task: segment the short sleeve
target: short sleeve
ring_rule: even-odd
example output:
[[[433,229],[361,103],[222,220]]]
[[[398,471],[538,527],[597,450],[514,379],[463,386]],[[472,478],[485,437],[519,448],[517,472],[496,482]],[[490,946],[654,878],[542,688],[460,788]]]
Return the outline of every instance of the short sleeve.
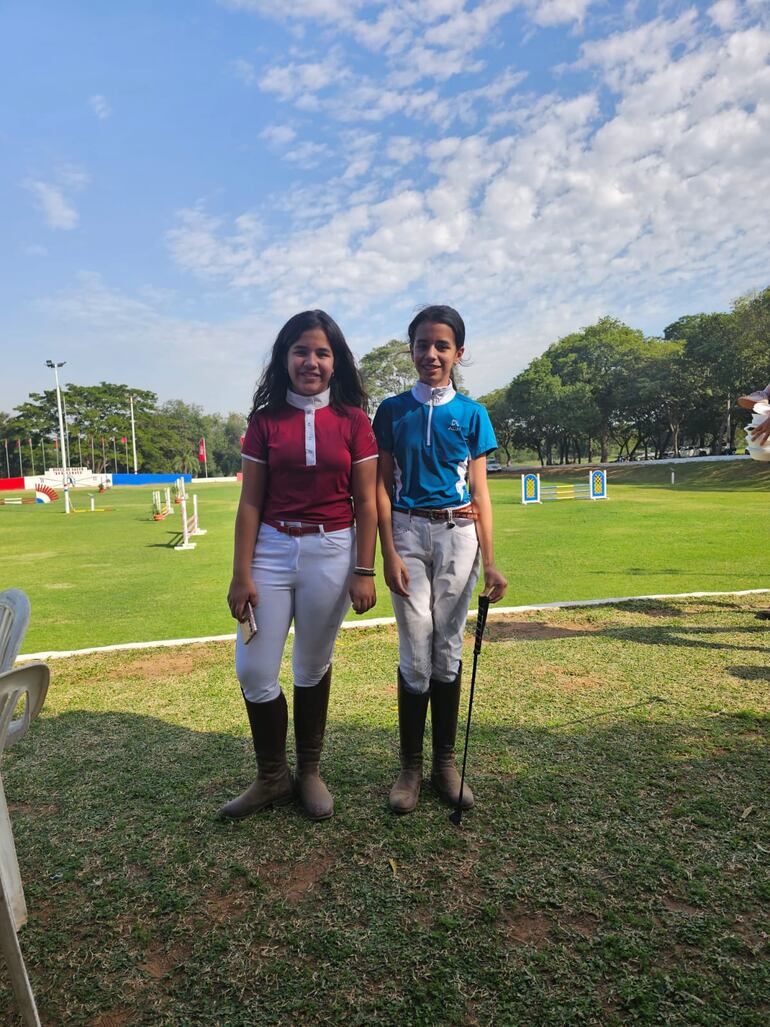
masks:
[[[244,458],[260,463],[268,463],[268,454],[265,418],[257,413],[249,422],[242,446],[241,453]]]
[[[492,452],[498,448],[498,443],[486,408],[479,404],[476,409],[472,421],[472,429],[470,439],[470,454],[473,459]]]
[[[370,421],[362,410],[355,408],[353,414],[353,428],[351,442],[351,456],[353,464],[376,458],[378,454],[377,444]]]
[[[393,440],[392,419],[391,414],[387,400],[378,407],[373,423],[373,430],[377,444],[381,450],[393,453]]]

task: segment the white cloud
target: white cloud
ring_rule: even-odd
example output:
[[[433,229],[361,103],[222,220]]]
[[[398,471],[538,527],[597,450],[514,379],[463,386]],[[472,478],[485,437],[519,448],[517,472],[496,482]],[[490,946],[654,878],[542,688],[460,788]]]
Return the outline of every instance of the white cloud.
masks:
[[[295,130],[287,125],[282,124],[278,125],[269,125],[260,133],[260,137],[264,139],[270,144],[281,147],[289,144],[295,139],[297,134]]]
[[[70,353],[69,363],[73,370],[80,366],[79,379],[137,381],[137,367],[153,367],[150,387],[159,393],[161,400],[183,396],[186,402],[199,402],[206,410],[248,410],[251,390],[281,322],[277,317],[272,319],[263,311],[218,319],[205,319],[166,313],[167,298],[152,289],[143,289],[136,297],[110,286],[96,272],[80,272],[74,286],[41,303],[42,312],[55,326],[60,351]],[[180,378],[180,366],[184,365],[184,378]]]
[[[91,108],[99,120],[106,120],[111,116],[112,112],[111,108],[105,97],[100,94],[95,94],[90,97],[88,102]]]
[[[739,6],[736,0],[717,0],[708,10],[708,14],[712,21],[720,28],[725,30],[733,28],[737,23],[739,19]]]
[[[275,65],[268,69],[259,80],[259,86],[263,91],[273,93],[285,101],[292,101],[307,108],[315,94],[323,90],[332,83],[339,85],[345,74],[340,71],[339,63],[333,55],[323,61],[300,63],[293,62],[283,66]]]
[[[79,218],[77,211],[71,203],[66,199],[61,190],[52,184],[37,180],[26,180],[24,186],[34,196],[47,226],[53,229],[66,230],[72,230],[77,226]]]
[[[257,74],[253,64],[242,58],[238,58],[231,63],[232,70],[236,78],[248,86],[252,86],[256,84],[258,80]]]
[[[325,204],[315,203],[319,193],[296,193],[298,226],[273,245],[244,244],[242,233],[200,210],[194,232],[182,216],[174,240],[187,256],[183,265],[268,301],[273,309],[289,309],[311,297],[353,317],[400,304],[447,295],[471,313],[487,347],[476,357],[471,379],[491,387],[497,368],[511,366],[510,344],[544,347],[558,330],[567,330],[607,312],[639,309],[652,318],[682,292],[682,303],[708,302],[707,281],[733,295],[766,273],[770,159],[770,33],[758,26],[715,35],[701,30],[695,10],[668,19],[661,17],[583,44],[578,67],[592,82],[582,95],[518,96],[521,75],[479,86],[496,115],[473,132],[429,140],[420,132],[398,136],[350,135],[337,160],[336,190],[330,186]],[[359,84],[348,91],[349,110],[360,126],[387,108],[406,113],[417,92],[380,90]],[[375,175],[380,154],[404,170],[415,156],[420,157],[420,185]],[[463,99],[434,96],[425,109],[425,118],[451,103],[457,112]],[[343,186],[364,176],[368,185],[353,198]]]
[[[325,143],[318,143],[308,140],[293,146],[286,152],[284,156],[286,160],[301,166],[307,167],[311,166],[316,167],[319,162],[330,154],[330,149]]]

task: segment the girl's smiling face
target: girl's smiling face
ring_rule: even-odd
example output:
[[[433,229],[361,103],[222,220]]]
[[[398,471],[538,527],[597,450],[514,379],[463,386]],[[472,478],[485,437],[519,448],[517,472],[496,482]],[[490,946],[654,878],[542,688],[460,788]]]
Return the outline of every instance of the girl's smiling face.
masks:
[[[334,358],[332,348],[326,335],[320,328],[304,331],[289,348],[286,355],[286,365],[292,389],[295,393],[305,396],[313,396],[324,392],[329,386],[334,366]]]
[[[432,388],[444,387],[449,384],[452,368],[462,359],[463,349],[457,347],[453,329],[447,325],[439,323],[423,322],[417,327],[410,351],[420,382]]]

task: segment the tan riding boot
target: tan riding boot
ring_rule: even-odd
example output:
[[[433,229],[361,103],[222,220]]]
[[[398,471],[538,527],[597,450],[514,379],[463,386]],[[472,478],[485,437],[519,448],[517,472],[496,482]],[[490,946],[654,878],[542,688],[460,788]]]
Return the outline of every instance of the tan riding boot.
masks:
[[[332,672],[331,664],[323,677],[314,687],[294,688],[294,720],[297,761],[295,788],[307,815],[312,820],[322,820],[331,817],[334,811],[333,799],[319,773],[319,765],[325,730]]]
[[[221,819],[241,819],[266,808],[285,805],[293,799],[293,789],[291,775],[287,764],[285,748],[288,716],[285,696],[281,693],[274,701],[255,703],[245,700],[251,729],[258,770],[257,778],[243,793],[220,808],[217,815]]]
[[[456,806],[460,793],[461,779],[455,764],[454,751],[457,728],[462,670],[461,664],[456,679],[450,683],[431,680],[431,709],[433,748],[433,762],[431,782],[436,791],[445,802]],[[462,809],[471,809],[474,804],[474,797],[466,781],[463,787]]]
[[[399,668],[398,675],[398,703],[401,773],[391,788],[389,799],[390,808],[394,813],[404,814],[412,812],[416,807],[421,790],[423,758],[423,740],[429,693],[415,693],[408,690]]]

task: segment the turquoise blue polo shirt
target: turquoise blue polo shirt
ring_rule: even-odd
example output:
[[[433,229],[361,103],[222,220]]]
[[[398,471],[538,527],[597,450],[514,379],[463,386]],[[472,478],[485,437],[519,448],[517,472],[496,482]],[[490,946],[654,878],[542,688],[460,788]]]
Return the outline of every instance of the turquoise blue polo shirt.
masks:
[[[418,382],[411,390],[383,401],[374,418],[373,427],[379,448],[392,454],[394,465],[394,481],[391,499],[394,509],[405,511],[416,508],[456,508],[468,504],[471,498],[467,476],[469,461],[494,451],[498,444],[486,409],[479,403],[457,392],[451,384],[442,388],[433,388]]]

